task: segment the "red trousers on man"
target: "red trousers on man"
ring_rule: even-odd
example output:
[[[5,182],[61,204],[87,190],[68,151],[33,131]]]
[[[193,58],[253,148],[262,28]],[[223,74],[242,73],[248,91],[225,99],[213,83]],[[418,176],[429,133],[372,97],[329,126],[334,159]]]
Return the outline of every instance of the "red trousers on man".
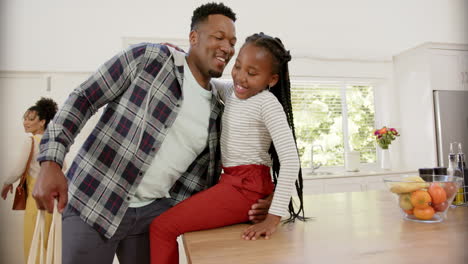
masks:
[[[259,199],[271,194],[274,188],[271,177],[269,167],[262,165],[240,165],[242,166],[228,167],[225,168],[218,184],[183,201],[154,219],[150,226],[150,238],[151,264],[168,264],[179,263],[178,245],[176,240],[178,236],[187,232],[215,228],[239,223],[248,221],[248,212],[253,204]]]

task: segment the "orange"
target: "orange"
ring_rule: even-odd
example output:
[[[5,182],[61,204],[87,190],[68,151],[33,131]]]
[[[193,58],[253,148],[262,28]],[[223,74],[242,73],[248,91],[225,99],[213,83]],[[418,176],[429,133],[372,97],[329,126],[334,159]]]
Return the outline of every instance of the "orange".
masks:
[[[404,212],[410,215],[413,215],[414,213],[414,209],[409,209],[411,210],[404,210]]]
[[[423,208],[414,208],[413,212],[415,217],[422,220],[428,220],[432,218],[434,216],[435,212],[434,207],[433,209],[430,205],[429,207]]]
[[[432,183],[429,188],[428,191],[431,197],[433,205],[434,204],[440,204],[446,201],[447,199],[447,195],[445,190],[440,185],[436,183]]]
[[[411,202],[415,208],[421,208],[421,209],[425,208],[430,207],[430,204],[432,201],[430,194],[427,191],[423,190],[418,190],[411,193]]]

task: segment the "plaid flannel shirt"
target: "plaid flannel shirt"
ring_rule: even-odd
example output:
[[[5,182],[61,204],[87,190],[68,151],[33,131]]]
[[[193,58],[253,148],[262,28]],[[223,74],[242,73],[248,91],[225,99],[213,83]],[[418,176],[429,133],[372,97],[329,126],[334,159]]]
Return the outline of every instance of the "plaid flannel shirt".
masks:
[[[102,115],[94,129],[85,141],[67,172],[69,200],[68,205],[79,213],[80,217],[108,239],[114,235],[129,205],[127,200],[130,194],[134,194],[145,172],[149,167],[177,116],[183,99],[182,86],[185,54],[165,45],[145,43],[133,46],[107,61],[95,74],[73,91],[48,127],[42,139],[38,161],[54,161],[62,165],[65,156],[77,135],[90,117],[101,107],[106,106]],[[174,204],[216,183],[221,170],[220,161],[219,138],[220,121],[223,105],[214,94],[211,105],[211,112],[208,130],[209,134],[206,148],[188,168],[170,190]]]

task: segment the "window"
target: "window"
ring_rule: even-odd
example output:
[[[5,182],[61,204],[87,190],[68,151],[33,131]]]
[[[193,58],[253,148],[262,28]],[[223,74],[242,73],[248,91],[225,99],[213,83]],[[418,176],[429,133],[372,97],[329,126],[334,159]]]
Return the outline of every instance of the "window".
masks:
[[[316,167],[319,163],[323,166],[344,166],[344,152],[351,149],[361,152],[361,163],[376,163],[376,149],[371,135],[374,128],[374,90],[371,83],[346,82],[342,81],[336,82],[291,80],[291,93],[297,142],[302,168],[311,168],[311,151],[313,147],[313,162]]]

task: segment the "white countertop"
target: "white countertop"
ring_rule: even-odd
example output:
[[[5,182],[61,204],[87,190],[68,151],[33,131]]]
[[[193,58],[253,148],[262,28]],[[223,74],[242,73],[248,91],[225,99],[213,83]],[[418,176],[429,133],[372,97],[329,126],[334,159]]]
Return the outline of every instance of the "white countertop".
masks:
[[[303,180],[325,179],[342,178],[356,177],[375,176],[381,176],[399,174],[414,174],[419,172],[415,170],[393,169],[395,170],[362,170],[358,172],[336,171],[332,171],[328,172],[325,170],[315,170],[316,175],[306,171],[303,172]]]

